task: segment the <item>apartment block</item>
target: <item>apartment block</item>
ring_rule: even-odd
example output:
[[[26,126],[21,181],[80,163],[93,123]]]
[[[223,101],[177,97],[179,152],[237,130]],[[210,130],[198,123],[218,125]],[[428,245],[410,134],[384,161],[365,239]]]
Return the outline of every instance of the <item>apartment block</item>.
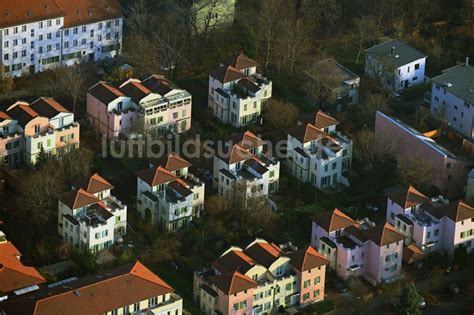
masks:
[[[433,115],[444,118],[448,122],[449,126],[470,140],[474,139],[474,125],[473,121],[474,117],[474,67],[470,66],[467,59],[465,64],[456,66],[442,71],[441,75],[435,77],[431,79],[432,84],[430,98],[431,111]]]
[[[265,107],[266,101],[271,98],[272,92],[272,82],[267,79],[257,72],[257,63],[253,60],[241,53],[221,62],[220,67],[210,72],[209,79],[208,105],[216,118],[225,123],[228,123],[237,128],[253,122],[257,121]]]
[[[0,6],[0,50],[1,62],[4,76],[17,77],[26,74],[32,74],[59,66],[68,66],[87,61],[96,61],[114,57],[121,53],[122,41],[123,15],[119,2],[115,0],[98,0],[93,3],[87,0],[70,1],[66,0],[45,0],[37,1],[20,0],[16,1],[4,1]]]
[[[122,237],[127,233],[127,206],[110,193],[113,188],[113,185],[96,173],[89,177],[81,178],[71,181],[71,191],[65,192],[59,197],[58,206],[58,232],[64,242],[78,248],[86,248],[94,252],[110,248],[114,244],[122,241]]]
[[[193,219],[200,217],[202,211],[204,207],[205,184],[197,177],[187,171],[192,164],[180,157],[175,153],[171,153],[159,159],[150,160],[150,168],[137,172],[137,209],[144,221],[160,228],[166,231],[174,232],[183,227],[188,226]]]
[[[18,249],[9,241],[4,233],[0,230],[0,306],[1,302],[32,291],[38,290],[40,285],[46,281],[44,278],[35,268],[26,266],[20,260],[22,255]],[[1,312],[1,305],[0,307],[0,314]]]
[[[72,278],[48,285],[47,287],[0,303],[0,314],[4,315],[13,314],[38,315],[61,314],[67,313],[71,315],[90,314],[122,315],[129,314],[183,315],[183,302],[181,297],[175,293],[173,288],[141,263],[137,262],[125,265],[101,272],[95,275],[79,278]]]
[[[312,219],[312,230],[311,245],[330,261],[330,268],[336,271],[337,275],[343,279],[347,279],[351,277],[363,277],[373,285],[396,280],[400,275],[403,250],[404,235],[399,232],[390,224],[376,225],[367,219],[356,221],[338,209],[317,214]]]
[[[308,183],[317,188],[322,189],[336,186],[339,184],[348,185],[348,181],[343,173],[349,170],[351,166],[352,156],[352,140],[335,129],[339,122],[335,119],[322,111],[317,112],[300,117],[298,126],[288,130],[288,146],[286,163],[293,176],[303,183]]]
[[[179,133],[187,131],[191,126],[192,97],[190,93],[180,88],[165,77],[160,75],[153,75],[142,81],[135,79],[129,79],[117,88],[105,82],[99,82],[88,90],[87,97],[87,112],[90,123],[99,133],[110,139],[121,137],[135,136],[139,134],[149,134],[155,137],[164,136],[170,133]]]
[[[74,114],[67,110],[55,100],[51,98],[42,97],[30,104],[25,102],[19,101],[7,108],[6,112],[0,112],[0,164],[12,166],[16,165],[22,162],[35,165],[39,153],[42,151],[49,156],[60,156],[78,147],[80,138],[80,127],[78,123],[74,121]]]
[[[279,246],[261,239],[257,239],[244,249],[237,247],[231,247],[212,263],[212,267],[194,273],[194,299],[203,313],[207,315],[228,314],[272,314],[278,311],[280,306],[286,307],[304,305],[324,300],[326,264],[329,262],[321,255],[309,246],[299,250],[288,244]]]
[[[268,198],[269,194],[278,190],[280,170],[280,162],[272,157],[268,151],[265,151],[265,142],[250,131],[247,131],[242,134],[233,134],[223,147],[217,148],[217,153],[214,157],[213,168],[213,183],[218,192],[219,196],[232,200],[245,200],[251,198]]]
[[[451,255],[453,255],[455,248],[461,245],[466,246],[468,252],[474,252],[474,208],[462,200],[449,201],[441,196],[434,198],[429,198],[413,187],[410,186],[405,188],[393,191],[388,193],[387,204],[387,214],[386,221],[391,224],[404,235],[406,248],[404,249],[410,254],[415,253],[419,253],[421,259],[426,254],[434,252],[446,252]]]
[[[369,77],[379,79],[382,86],[395,92],[401,92],[405,89],[415,85],[420,84],[425,82],[425,68],[427,56],[403,42],[397,39],[390,40],[365,50],[365,75]]]

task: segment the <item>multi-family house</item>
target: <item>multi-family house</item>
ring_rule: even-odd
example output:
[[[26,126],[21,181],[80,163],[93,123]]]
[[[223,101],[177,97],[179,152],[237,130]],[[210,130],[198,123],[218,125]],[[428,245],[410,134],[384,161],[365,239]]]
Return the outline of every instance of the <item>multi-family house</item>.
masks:
[[[209,77],[208,105],[216,118],[225,123],[228,123],[238,128],[252,122],[256,122],[263,110],[266,102],[272,96],[272,82],[267,79],[257,72],[257,63],[242,53],[220,62],[220,67],[210,72]]]
[[[440,190],[441,193],[447,197],[456,196],[464,189],[468,171],[468,165],[467,160],[461,155],[456,155],[444,147],[439,144],[433,139],[409,126],[397,118],[385,114],[377,111],[375,125],[375,149],[382,154],[386,153],[391,154],[405,161],[410,162],[410,159],[421,159],[426,162],[428,167],[432,168],[432,185]]]
[[[181,228],[187,226],[194,219],[199,217],[204,207],[205,183],[188,171],[188,169],[192,164],[180,157],[176,153],[172,153],[159,159],[150,160],[150,168],[142,170],[137,172],[137,209],[142,218],[145,222],[158,227],[166,231],[176,231]]]
[[[142,81],[135,79],[130,79],[120,85],[118,89],[105,82],[99,82],[88,90],[87,99],[87,110],[90,123],[99,133],[111,139],[132,134],[148,133],[153,136],[163,136],[169,133],[178,133],[186,131],[191,127],[191,94],[177,86],[165,77],[160,75],[153,75]]]
[[[213,183],[218,192],[219,196],[232,200],[245,200],[249,198],[267,198],[269,194],[277,191],[279,183],[280,165],[279,161],[271,157],[269,150],[265,151],[265,142],[250,131],[247,131],[242,134],[235,134],[230,137],[229,141],[225,142],[223,146],[218,147],[213,163]]]
[[[382,86],[396,92],[400,92],[409,87],[425,82],[425,66],[427,56],[414,48],[397,39],[392,39],[365,50],[365,75],[369,77],[379,79]]]
[[[340,183],[344,185],[348,185],[348,181],[342,174],[351,168],[352,152],[352,140],[335,129],[339,122],[335,119],[322,111],[317,112],[305,115],[299,118],[299,125],[288,130],[288,143],[286,163],[293,176],[303,183],[309,183],[315,187],[321,189],[335,186]]]
[[[194,273],[194,299],[205,315],[229,314],[270,314],[278,310],[281,306],[286,307],[308,304],[324,300],[325,275],[327,260],[312,248],[308,247],[298,250],[291,245],[279,246],[261,239],[257,239],[244,249],[237,247],[231,247],[212,263],[212,267]]]
[[[441,75],[435,77],[431,79],[432,84],[430,96],[431,112],[436,116],[443,118],[448,122],[450,127],[469,139],[474,139],[474,125],[473,121],[474,117],[474,67],[469,65],[467,59],[465,64],[456,66],[442,71]]]
[[[405,245],[411,247],[404,249],[410,253],[421,252],[425,254],[443,251],[453,256],[455,248],[463,244],[469,253],[474,251],[474,208],[462,200],[450,201],[441,197],[429,198],[411,186],[405,188],[393,191],[388,194],[387,203],[387,214],[386,221],[391,224],[405,236]]]
[[[0,232],[0,302],[28,292],[38,290],[40,284],[46,281],[42,275],[34,268],[23,265],[20,259],[22,255],[16,247],[8,240],[1,230]]]
[[[122,11],[118,1],[114,0],[102,0],[91,2],[87,0],[70,1],[66,0],[46,0],[36,1],[21,0],[17,1],[4,1],[0,6],[0,14],[2,18],[0,22],[0,51],[2,70],[2,74],[12,77],[20,76],[26,73],[32,74],[59,66],[69,66],[79,62],[100,60],[117,56],[121,52],[123,18]]]
[[[338,209],[320,213],[312,217],[312,232],[311,245],[330,261],[330,268],[336,271],[337,275],[345,280],[351,277],[363,277],[375,285],[384,282],[389,282],[398,279],[401,269],[404,235],[399,232],[390,224],[376,225],[367,219],[356,221]]]
[[[31,292],[15,298],[9,299],[0,304],[0,314],[5,315],[14,314],[37,315],[60,314],[66,313],[71,315],[90,314],[104,314],[108,315],[131,314],[181,315],[183,311],[183,302],[181,297],[175,293],[173,288],[141,263],[137,262],[121,266],[82,278],[70,278],[50,285],[46,288]]]
[[[312,97],[314,97],[324,111],[334,113],[346,110],[351,106],[358,103],[359,93],[360,77],[355,74],[351,71],[334,60],[329,58],[317,62],[309,69],[304,72],[307,80],[304,85],[306,92]]]
[[[63,193],[59,198],[58,205],[58,232],[64,242],[78,248],[85,248],[95,252],[110,248],[115,243],[121,241],[127,230],[127,206],[120,202],[116,197],[111,194],[113,187],[109,182],[96,173],[89,177],[76,179],[71,181],[71,191]]]
[[[78,123],[74,121],[74,114],[70,112],[53,99],[43,97],[30,104],[19,101],[12,105],[4,112],[0,113],[2,129],[0,138],[2,145],[1,156],[4,164],[14,165],[21,161],[31,164],[35,164],[38,156],[42,150],[47,156],[55,155],[60,156],[79,146],[80,127]]]

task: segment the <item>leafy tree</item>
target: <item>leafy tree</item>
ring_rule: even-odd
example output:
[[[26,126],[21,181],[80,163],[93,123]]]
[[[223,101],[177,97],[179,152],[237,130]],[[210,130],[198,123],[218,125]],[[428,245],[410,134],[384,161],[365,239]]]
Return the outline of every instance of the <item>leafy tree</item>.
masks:
[[[257,42],[258,41],[256,32],[255,31],[250,25],[246,23],[243,23],[239,25],[240,40],[240,44],[245,54],[251,58],[256,58],[257,54],[258,47]]]
[[[38,169],[42,168],[49,160],[49,157],[46,153],[43,146],[42,145],[36,159],[35,166]]]
[[[79,273],[83,273],[90,274],[97,273],[99,268],[94,255],[89,249],[73,249],[71,253],[71,260],[79,267],[77,268]]]
[[[403,288],[400,294],[398,299],[398,303],[396,312],[400,315],[421,315],[421,311],[419,309],[419,296],[417,292],[416,288],[413,282],[410,282]]]

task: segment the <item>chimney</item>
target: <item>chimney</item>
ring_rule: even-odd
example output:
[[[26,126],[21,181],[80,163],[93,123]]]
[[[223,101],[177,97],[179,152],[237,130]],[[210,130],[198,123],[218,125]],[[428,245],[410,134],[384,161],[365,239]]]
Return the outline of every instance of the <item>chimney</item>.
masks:
[[[390,55],[392,56],[393,55],[395,50],[395,46],[393,46],[392,48],[391,46],[391,51]]]
[[[465,65],[468,66],[469,66],[469,57],[466,57],[465,60]]]

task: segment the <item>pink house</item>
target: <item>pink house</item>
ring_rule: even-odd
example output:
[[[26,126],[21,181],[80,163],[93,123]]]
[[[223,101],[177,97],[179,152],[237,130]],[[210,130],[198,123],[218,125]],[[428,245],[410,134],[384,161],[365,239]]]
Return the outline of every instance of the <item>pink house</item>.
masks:
[[[237,247],[231,247],[225,252],[212,264],[211,268],[196,272],[194,276],[194,299],[205,314],[244,314],[271,313],[282,307],[297,306],[317,302],[324,299],[325,275],[327,260],[312,248],[308,247],[298,250],[290,244],[278,246],[261,239],[257,239],[244,249]]]
[[[8,165],[13,166],[17,164],[21,161],[22,148],[24,147],[24,138],[23,138],[16,120],[15,120],[6,113],[0,111],[0,165]]]
[[[87,99],[87,110],[90,122],[97,131],[111,139],[123,136],[141,134],[146,132],[154,136],[161,136],[171,133],[180,133],[188,130],[191,125],[191,95],[186,91],[180,88],[163,76],[154,75],[143,81],[131,78],[116,88],[105,82],[99,82],[88,90]]]

